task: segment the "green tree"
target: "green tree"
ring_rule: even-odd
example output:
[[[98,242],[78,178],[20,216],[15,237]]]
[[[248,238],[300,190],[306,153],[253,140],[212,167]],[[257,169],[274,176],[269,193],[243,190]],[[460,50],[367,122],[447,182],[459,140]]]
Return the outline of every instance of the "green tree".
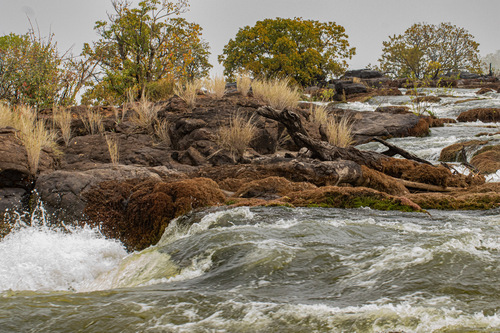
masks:
[[[144,92],[148,84],[168,77],[181,78],[194,78],[206,75],[211,66],[208,62],[208,44],[201,39],[201,27],[178,16],[188,8],[187,0],[178,0],[174,2],[163,0],[146,0],[139,2],[138,7],[134,9],[129,2],[121,0],[112,0],[114,14],[108,16],[108,21],[97,21],[95,28],[101,38],[91,46],[86,43],[83,54],[99,63],[100,70],[86,95],[88,100],[110,99],[116,101],[122,100],[128,90],[134,87],[140,92]]]
[[[355,53],[355,49],[349,46],[348,38],[343,27],[332,22],[321,22],[312,20],[277,18],[258,21],[253,27],[247,26],[239,30],[235,38],[230,40],[219,57],[219,61],[225,67],[225,74],[231,77],[237,72],[250,72],[254,77],[271,78],[279,78],[288,77],[297,83],[305,86],[325,82],[330,76],[342,74],[347,67],[347,62]]]
[[[51,36],[46,39],[36,36],[31,29],[26,35],[11,34],[0,37],[0,98],[14,104],[24,103],[38,108],[51,106],[56,103],[67,104],[71,102],[71,98],[64,98],[67,93],[67,87],[62,79],[65,73],[63,67],[63,59],[58,53],[57,47]]]
[[[448,23],[442,23],[438,25],[418,23],[408,28],[403,34],[390,36],[388,41],[383,42],[383,53],[380,59],[380,69],[397,77],[411,77],[436,79],[441,75],[450,72],[471,71],[481,73],[481,63],[478,49],[479,45],[467,30]]]

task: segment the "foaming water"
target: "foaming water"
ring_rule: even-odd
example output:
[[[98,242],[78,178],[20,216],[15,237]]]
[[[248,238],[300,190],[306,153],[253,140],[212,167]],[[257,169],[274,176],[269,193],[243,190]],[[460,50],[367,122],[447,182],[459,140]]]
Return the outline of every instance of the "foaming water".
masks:
[[[101,274],[116,266],[127,253],[121,243],[104,238],[98,230],[87,227],[78,228],[74,227],[65,227],[63,223],[59,223],[59,226],[49,226],[43,207],[38,207],[33,214],[17,215],[16,226],[13,231],[0,241],[0,292],[8,290],[19,291],[23,290],[40,291],[73,291],[78,290]]]

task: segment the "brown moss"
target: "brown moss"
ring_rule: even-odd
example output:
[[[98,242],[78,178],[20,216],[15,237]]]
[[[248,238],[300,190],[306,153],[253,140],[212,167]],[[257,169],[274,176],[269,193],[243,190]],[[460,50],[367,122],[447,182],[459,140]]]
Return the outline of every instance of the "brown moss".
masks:
[[[486,193],[472,193],[461,195],[453,195],[438,193],[412,194],[408,196],[412,201],[419,205],[424,209],[455,210],[480,210],[497,208],[500,204],[500,192],[488,192]]]
[[[457,117],[457,121],[462,122],[474,122],[478,120],[485,122],[500,122],[500,108],[476,108],[463,112]]]
[[[236,197],[249,198],[259,197],[268,198],[283,196],[291,192],[314,189],[318,187],[314,185],[306,182],[292,182],[282,177],[268,177],[263,179],[251,181],[251,182],[242,186],[235,195]]]
[[[373,209],[384,210],[418,211],[420,207],[407,198],[403,199],[363,187],[346,187],[326,186],[313,190],[309,190],[291,193],[287,198],[283,198],[284,201],[295,206],[310,207],[345,208],[352,208],[369,207]]]
[[[462,154],[462,151],[467,148],[474,149],[477,147],[488,143],[488,141],[472,140],[471,141],[456,143],[446,147],[441,151],[439,160],[446,162],[466,162],[466,158],[465,154]]]
[[[422,137],[429,135],[430,130],[429,127],[429,122],[425,117],[421,117],[416,125],[410,129],[409,128],[408,134],[409,136]]]
[[[478,95],[480,95],[485,94],[490,92],[494,92],[495,91],[491,88],[488,88],[484,87],[486,88],[481,88],[480,90],[475,93]]]
[[[475,166],[482,174],[487,174],[494,173],[500,169],[500,144],[495,146],[489,146],[485,147],[478,151],[475,155],[471,160],[471,164]]]
[[[362,181],[356,185],[370,188],[393,195],[403,195],[409,193],[405,186],[399,182],[388,176],[383,173],[376,171],[365,166],[361,166],[363,176],[361,177]]]
[[[140,181],[136,180],[123,182],[114,181],[102,183],[87,194],[88,204],[85,211],[91,223],[100,225],[103,233],[107,236],[121,240],[129,250],[140,250],[156,243],[161,237],[170,220],[197,208],[216,205],[224,203],[225,196],[214,181],[204,178],[194,178],[185,180],[165,182],[155,180]]]

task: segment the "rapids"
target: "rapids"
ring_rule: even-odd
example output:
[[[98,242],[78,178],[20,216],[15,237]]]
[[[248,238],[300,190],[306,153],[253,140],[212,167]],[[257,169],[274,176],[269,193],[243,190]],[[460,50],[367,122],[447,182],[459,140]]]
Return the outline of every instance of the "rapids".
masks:
[[[172,221],[158,244],[140,252],[128,253],[119,242],[104,238],[96,229],[70,226],[72,221],[51,221],[41,206],[32,214],[20,215],[10,214],[16,221],[16,228],[0,242],[0,332],[441,332],[500,332],[500,210],[465,212],[430,211],[429,215],[421,213],[384,212],[367,209],[346,210],[314,208],[294,209],[279,207],[216,209],[194,212]],[[477,122],[433,128],[430,137],[392,139],[391,142],[436,163],[441,149],[457,141],[475,139],[478,133],[494,133],[500,130],[497,125]],[[475,97],[475,90],[459,90],[451,89],[439,104],[429,106],[438,117],[456,117],[462,108],[500,106],[500,94],[490,93],[476,100],[458,104],[453,101]],[[409,102],[407,96],[375,97],[366,104],[352,103],[340,106],[370,111],[381,105],[396,105]],[[364,149],[382,150],[381,145],[370,143],[360,147]],[[489,181],[500,181],[498,174],[489,176]],[[497,143],[499,136],[483,136]],[[442,92],[428,89],[427,94],[438,94]]]

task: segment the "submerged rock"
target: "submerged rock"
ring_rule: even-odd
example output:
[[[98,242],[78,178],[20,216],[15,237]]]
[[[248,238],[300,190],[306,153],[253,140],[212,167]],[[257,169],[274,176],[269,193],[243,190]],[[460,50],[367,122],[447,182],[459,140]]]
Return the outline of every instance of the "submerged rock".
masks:
[[[457,118],[457,122],[474,122],[478,120],[485,122],[500,122],[500,108],[477,108],[466,111],[462,112]]]

